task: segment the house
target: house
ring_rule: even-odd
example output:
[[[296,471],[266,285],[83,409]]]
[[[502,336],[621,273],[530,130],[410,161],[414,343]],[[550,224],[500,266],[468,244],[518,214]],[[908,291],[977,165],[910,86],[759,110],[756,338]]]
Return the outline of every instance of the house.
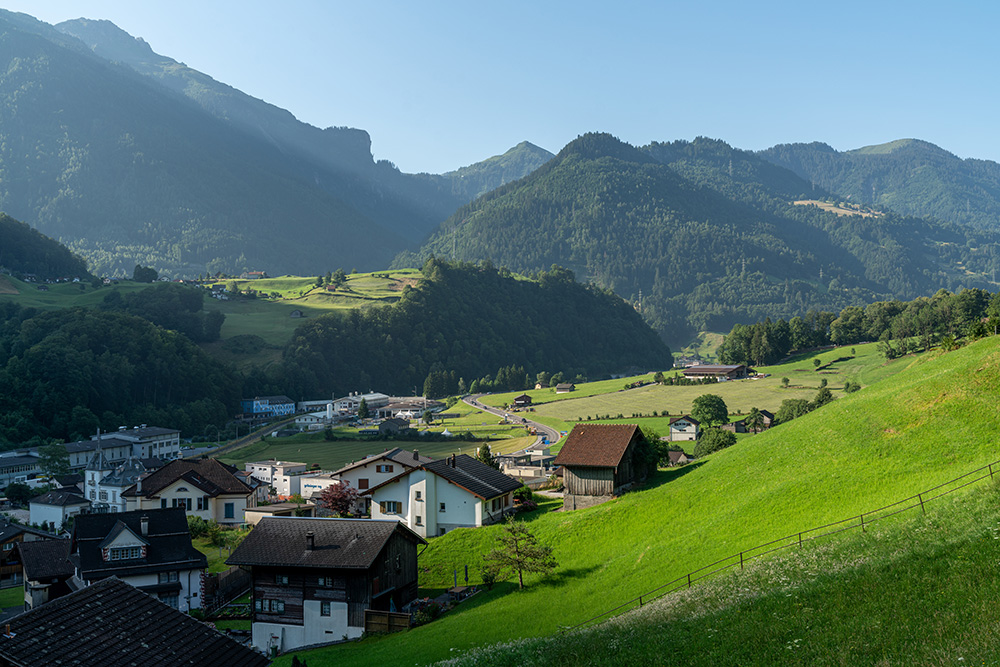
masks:
[[[16,549],[22,563],[24,575],[24,612],[68,594],[73,590],[70,585],[70,580],[76,571],[69,559],[72,542],[68,539],[51,539],[31,542],[22,542],[17,545]]]
[[[752,431],[746,424],[747,416],[742,419],[724,424],[719,428],[735,433],[748,433]],[[766,410],[759,410],[762,418],[762,424],[759,430],[766,430],[773,426],[774,420],[774,414]]]
[[[693,459],[681,451],[668,451],[668,466],[673,467],[683,465],[691,461]]]
[[[91,502],[78,493],[64,490],[53,490],[29,500],[30,522],[37,525],[52,526],[53,533],[62,530],[70,517],[74,517],[88,510]]]
[[[290,312],[290,318],[304,318],[305,316],[302,310],[298,309],[295,309]]]
[[[279,396],[272,396],[256,397],[252,399],[242,399],[241,406],[244,416],[254,419],[267,419],[277,417],[286,416],[294,414],[296,410],[296,403],[286,396],[281,395]]]
[[[265,517],[226,560],[228,564],[250,569],[252,576],[252,643],[261,651],[287,651],[300,647],[359,637],[365,631],[365,610],[398,611],[417,597],[417,548],[427,542],[398,522],[348,519]]]
[[[515,407],[526,407],[532,405],[532,397],[524,393],[513,398],[513,403]]]
[[[172,608],[112,577],[14,617],[8,621],[7,630],[0,638],[0,665],[26,667],[59,665],[104,666],[142,665],[146,667],[216,667],[223,665],[246,667],[267,667],[268,659],[199,621]]]
[[[23,568],[16,547],[22,543],[57,539],[55,534],[11,522],[5,517],[0,517],[0,589],[21,582],[23,578]]]
[[[183,508],[188,515],[225,525],[238,525],[244,523],[244,511],[256,502],[252,489],[235,475],[236,469],[215,459],[175,460],[138,481],[121,494],[126,498],[128,511],[174,508]]]
[[[248,462],[244,464],[245,472],[274,490],[273,494],[269,491],[268,496],[273,495],[285,498],[301,493],[299,476],[307,472],[307,463],[283,461],[271,459],[264,461]]]
[[[513,492],[522,486],[521,482],[465,454],[453,455],[449,458],[422,464],[375,486],[362,494],[371,497],[371,519],[398,519],[422,537],[442,535],[457,527],[477,527],[497,522],[513,509]]]
[[[606,501],[617,495],[641,478],[645,473],[636,457],[638,444],[644,437],[636,424],[578,424],[573,428],[553,464],[564,467],[564,508],[568,510],[592,506]]]
[[[571,383],[558,383],[555,388],[557,394],[563,393],[567,393],[575,391],[575,384]]]
[[[410,428],[409,420],[400,418],[391,418],[381,422],[378,426],[378,433],[381,435],[397,435],[400,431]]]
[[[393,448],[350,464],[336,471],[332,475],[333,479],[349,482],[352,487],[362,492],[398,476],[423,464],[433,462],[432,458],[420,456],[417,450],[409,451],[398,448]]]
[[[444,403],[419,397],[390,397],[388,402],[373,409],[375,416],[381,418],[402,418],[410,420],[421,418],[426,411],[436,412],[444,408]],[[439,414],[437,418],[444,418]]]
[[[70,559],[75,568],[74,581],[86,586],[113,576],[157,598],[168,605],[181,611],[200,608],[201,573],[207,566],[206,556],[193,547],[184,510],[178,509],[152,509],[110,514],[84,514],[75,519]]]
[[[549,384],[541,382],[536,382],[533,389],[537,390],[549,388]]]
[[[248,271],[240,274],[240,280],[254,280],[265,279],[269,277],[267,273],[263,271]]]
[[[84,495],[90,502],[94,512],[124,512],[127,508],[124,492],[153,470],[163,465],[158,459],[148,460],[149,465],[131,455],[123,462],[117,465],[111,464],[104,455],[103,449],[99,446],[84,470]]]
[[[683,373],[684,377],[690,379],[700,379],[708,377],[714,378],[718,380],[729,380],[745,378],[748,376],[748,368],[744,365],[706,365],[701,364],[684,368]]]
[[[669,441],[695,441],[699,436],[700,421],[688,415],[681,416],[669,419],[669,432],[666,439]]]

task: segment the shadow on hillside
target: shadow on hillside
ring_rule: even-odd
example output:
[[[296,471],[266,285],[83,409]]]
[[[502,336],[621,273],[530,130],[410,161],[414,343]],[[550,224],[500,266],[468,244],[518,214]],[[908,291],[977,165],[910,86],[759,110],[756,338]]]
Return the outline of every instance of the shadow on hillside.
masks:
[[[572,581],[581,579],[589,575],[599,568],[596,565],[591,567],[569,568],[557,568],[553,574],[545,576],[539,583],[558,588],[567,585]]]
[[[659,470],[643,484],[634,490],[648,490],[657,488],[665,484],[672,482],[704,465],[705,461],[698,461],[674,468]]]

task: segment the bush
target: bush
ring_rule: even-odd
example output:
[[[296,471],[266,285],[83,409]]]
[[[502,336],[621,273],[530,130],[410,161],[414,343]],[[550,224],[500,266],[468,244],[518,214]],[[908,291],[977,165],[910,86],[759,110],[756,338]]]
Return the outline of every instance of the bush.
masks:
[[[703,431],[693,451],[695,457],[699,458],[716,451],[729,447],[736,443],[736,437],[734,433],[716,428],[708,428]]]
[[[522,485],[520,488],[516,489],[513,493],[514,499],[518,501],[522,501],[531,500],[533,494],[530,488]]]

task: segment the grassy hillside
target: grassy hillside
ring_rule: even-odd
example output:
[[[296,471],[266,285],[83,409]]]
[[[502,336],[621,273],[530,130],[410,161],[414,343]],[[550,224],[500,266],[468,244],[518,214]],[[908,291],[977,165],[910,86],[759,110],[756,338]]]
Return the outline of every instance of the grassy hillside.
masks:
[[[310,665],[397,662],[402,654],[416,665],[455,656],[455,651],[517,638],[549,635],[714,560],[784,535],[870,510],[946,481],[997,458],[993,440],[1000,423],[994,400],[1000,387],[1000,338],[990,338],[946,354],[937,353],[905,361],[907,369],[792,422],[739,443],[692,466],[658,473],[642,490],[590,510],[542,515],[531,523],[539,538],[552,545],[560,566],[552,577],[533,581],[527,590],[518,594],[507,584],[430,624],[402,635],[306,652]],[[472,572],[497,529],[457,530],[434,541],[420,559],[422,587],[433,588],[446,586],[453,570],[468,564]]]

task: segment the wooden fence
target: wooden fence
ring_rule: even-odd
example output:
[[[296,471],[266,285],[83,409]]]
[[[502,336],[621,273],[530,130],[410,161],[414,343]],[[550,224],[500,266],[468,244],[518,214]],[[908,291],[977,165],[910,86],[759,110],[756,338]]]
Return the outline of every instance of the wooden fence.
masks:
[[[203,574],[201,583],[202,608],[208,615],[221,608],[233,600],[241,596],[250,589],[251,577],[250,573],[237,567],[232,567],[222,573]]]
[[[865,531],[866,527],[878,521],[918,508],[926,515],[926,504],[944,496],[981,481],[994,478],[995,473],[1000,473],[1000,461],[996,461],[951,480],[889,505],[828,524],[812,528],[774,540],[723,558],[666,583],[643,594],[575,625],[564,627],[561,632],[568,632],[640,607],[662,596],[690,587],[695,583],[728,570],[738,568],[742,570],[750,561],[780,550],[795,547],[801,547],[804,543],[853,529]]]
[[[405,613],[386,612],[367,609],[364,616],[364,629],[365,633],[393,633],[408,630],[410,626],[410,615]]]

